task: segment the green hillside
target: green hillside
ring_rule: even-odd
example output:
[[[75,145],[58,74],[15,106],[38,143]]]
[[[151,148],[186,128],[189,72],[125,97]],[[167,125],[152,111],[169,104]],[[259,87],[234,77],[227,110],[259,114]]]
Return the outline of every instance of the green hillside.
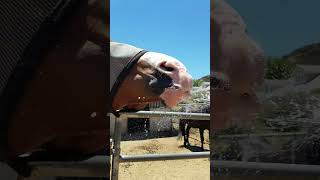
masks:
[[[200,78],[199,80],[201,80],[205,82],[210,82],[210,75],[206,75],[206,76]]]
[[[283,56],[283,59],[285,59],[292,63],[296,64],[313,65],[320,65],[320,43],[314,43],[316,44],[312,44],[304,46],[293,51],[287,55]]]
[[[193,86],[197,86],[196,87],[200,86],[202,82],[210,82],[210,75],[207,75],[198,79],[194,79],[193,82]]]

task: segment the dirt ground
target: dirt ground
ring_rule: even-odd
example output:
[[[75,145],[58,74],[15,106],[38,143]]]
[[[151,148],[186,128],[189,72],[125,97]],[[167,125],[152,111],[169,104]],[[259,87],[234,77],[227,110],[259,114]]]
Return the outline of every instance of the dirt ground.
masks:
[[[210,163],[209,159],[205,158],[203,159],[177,160],[136,162],[120,163],[119,179],[122,180],[190,180],[210,180]],[[184,141],[182,139],[178,141],[176,137],[172,137],[152,139],[145,140],[127,141],[121,141],[121,154],[126,155],[150,154],[165,153],[178,153],[187,152],[198,151],[201,144],[198,129],[191,130],[189,141],[192,147],[188,149],[182,146]],[[209,150],[208,139],[208,133],[209,132],[205,131],[205,142],[204,146],[205,150]]]

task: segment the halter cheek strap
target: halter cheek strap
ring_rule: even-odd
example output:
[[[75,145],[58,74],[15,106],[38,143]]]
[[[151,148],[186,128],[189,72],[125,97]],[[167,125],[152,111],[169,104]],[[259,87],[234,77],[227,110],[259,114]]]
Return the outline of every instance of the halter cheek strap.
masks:
[[[120,85],[125,78],[129,73],[131,69],[136,63],[140,58],[140,57],[144,55],[147,51],[143,50],[142,50],[129,60],[129,61],[122,71],[121,71],[113,85],[111,91],[111,97],[114,97]]]
[[[110,83],[110,89],[111,102],[113,102],[116,94],[121,84],[130,72],[132,68],[137,62],[147,51],[145,50],[140,49],[130,45],[120,43],[112,42],[110,44],[110,58],[111,62],[110,67],[110,76],[111,74]],[[121,116],[120,115],[120,112],[135,112],[138,110],[129,109],[125,108],[119,111],[115,111],[111,112],[117,117]]]

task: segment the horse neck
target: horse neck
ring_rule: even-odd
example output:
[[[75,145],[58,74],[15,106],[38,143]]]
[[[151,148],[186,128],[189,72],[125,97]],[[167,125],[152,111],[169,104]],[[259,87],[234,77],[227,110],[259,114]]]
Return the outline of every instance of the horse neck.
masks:
[[[106,61],[95,57],[90,57],[82,59],[77,58],[77,53],[72,51],[74,47],[68,49],[66,45],[65,48],[56,50],[51,52],[46,56],[41,64],[35,71],[34,78],[28,83],[23,97],[17,107],[9,126],[9,141],[12,152],[19,151],[23,152],[26,150],[32,149],[35,144],[42,144],[50,137],[57,135],[61,136],[68,135],[76,135],[82,132],[107,131],[108,127],[106,120],[106,96],[105,91],[106,75]],[[25,142],[21,144],[21,137],[26,137]],[[30,145],[31,147],[25,146],[22,144]]]

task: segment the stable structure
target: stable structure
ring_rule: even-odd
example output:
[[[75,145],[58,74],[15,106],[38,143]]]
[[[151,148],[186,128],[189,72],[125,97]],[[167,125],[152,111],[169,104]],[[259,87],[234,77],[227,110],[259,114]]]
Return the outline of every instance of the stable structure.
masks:
[[[210,114],[198,113],[187,113],[171,112],[149,111],[141,111],[134,113],[121,113],[121,116],[119,118],[115,118],[112,114],[110,114],[111,118],[115,119],[115,123],[114,136],[112,148],[112,155],[111,178],[113,180],[118,180],[119,166],[120,162],[132,162],[151,161],[174,160],[182,159],[205,158],[210,158],[210,152],[202,152],[167,154],[153,154],[145,155],[125,156],[121,155],[120,142],[121,144],[121,138],[122,120],[129,118],[157,118],[161,117],[174,118],[188,119],[205,120],[210,120]]]
[[[172,124],[174,121],[178,121],[178,119],[163,117],[159,117],[139,118],[129,118],[131,117],[122,119],[121,124],[121,131],[122,135],[124,135],[129,134],[133,132],[137,132],[146,130],[149,132],[153,133],[167,131],[171,131],[173,128]],[[111,134],[114,134],[115,120],[115,118],[111,118],[110,120]]]

